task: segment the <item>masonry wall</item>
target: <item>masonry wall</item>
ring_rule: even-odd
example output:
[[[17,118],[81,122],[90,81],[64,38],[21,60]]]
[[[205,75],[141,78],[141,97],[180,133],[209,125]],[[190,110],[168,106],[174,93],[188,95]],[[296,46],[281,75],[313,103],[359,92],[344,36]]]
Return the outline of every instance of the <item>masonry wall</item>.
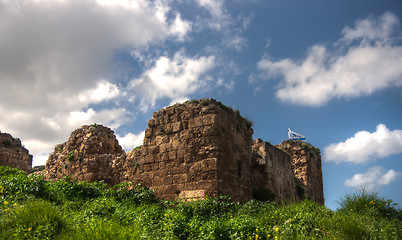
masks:
[[[125,159],[125,155],[112,130],[106,127],[99,125],[85,125],[71,133],[68,141],[62,144],[56,145],[54,151],[49,157],[43,173],[46,179],[51,180],[57,180],[66,175],[70,176],[74,179],[80,181],[84,180],[90,182],[102,180],[111,185],[115,183],[115,177],[113,169],[113,162]]]
[[[9,134],[0,132],[0,166],[9,166],[14,168],[18,168],[29,173],[32,168],[32,155],[30,155],[28,150],[23,147],[20,140],[14,138]]]
[[[193,199],[207,196],[216,197],[220,194],[229,195],[236,201],[246,201],[251,199],[250,180],[250,158],[251,154],[252,130],[246,120],[232,110],[213,100],[205,102],[199,101],[186,104],[178,104],[159,111],[153,114],[153,118],[148,121],[148,128],[145,132],[144,145],[140,148],[127,153],[126,167],[127,171],[124,175],[123,180],[139,182],[154,189],[157,197],[172,199],[179,197],[187,199]]]
[[[286,141],[277,148],[259,139],[253,143],[251,123],[237,112],[212,99],[204,99],[171,106],[154,113],[148,124],[142,146],[125,153],[118,143],[112,129],[99,125],[83,126],[73,132],[67,142],[57,145],[46,163],[45,170],[34,173],[43,175],[50,180],[57,180],[66,175],[80,181],[104,181],[110,185],[131,181],[154,189],[156,197],[174,200],[178,198],[191,200],[209,196],[228,195],[234,200],[244,202],[253,198],[253,189],[268,190],[276,197],[270,200],[298,199],[299,194],[294,175],[298,177],[309,195],[318,202],[323,203],[321,160],[318,152],[307,151],[295,143]]]
[[[279,148],[286,152],[291,156],[292,162],[292,166],[294,174],[300,181],[303,185],[306,193],[310,198],[320,204],[324,204],[323,186],[322,175],[321,157],[318,149],[313,147],[309,143],[305,143],[300,141],[287,140],[278,145],[278,149]]]
[[[261,192],[264,190],[268,190],[272,195],[273,200],[281,201],[282,200],[295,200],[300,199],[296,189],[296,184],[292,168],[292,163],[290,155],[272,145],[271,144],[260,139],[256,139],[252,147],[253,152],[252,165],[252,187],[256,193]]]

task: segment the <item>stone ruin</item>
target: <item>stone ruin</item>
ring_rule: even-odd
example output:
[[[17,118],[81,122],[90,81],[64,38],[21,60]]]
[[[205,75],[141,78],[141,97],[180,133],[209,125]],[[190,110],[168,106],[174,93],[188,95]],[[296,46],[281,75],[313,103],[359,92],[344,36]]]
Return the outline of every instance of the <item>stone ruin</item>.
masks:
[[[26,172],[30,172],[32,168],[32,155],[30,155],[28,150],[22,145],[20,139],[14,138],[9,134],[0,132],[0,166],[9,166],[14,168],[18,168]]]
[[[111,186],[122,182],[129,181],[147,186],[155,190],[155,194],[158,198],[191,200],[207,197],[217,197],[221,195],[229,195],[233,200],[244,202],[252,199],[267,200],[301,200],[306,193],[313,201],[324,204],[320,153],[315,148],[308,144],[296,141],[285,141],[279,145],[274,146],[260,139],[252,140],[253,129],[250,121],[242,117],[239,113],[212,99],[202,99],[174,105],[155,112],[148,122],[143,145],[125,153],[120,146],[112,130],[101,125],[84,126],[74,131],[67,142],[57,145],[48,160],[43,171],[35,173],[43,175],[46,180],[57,180],[67,175],[79,181],[103,181]]]

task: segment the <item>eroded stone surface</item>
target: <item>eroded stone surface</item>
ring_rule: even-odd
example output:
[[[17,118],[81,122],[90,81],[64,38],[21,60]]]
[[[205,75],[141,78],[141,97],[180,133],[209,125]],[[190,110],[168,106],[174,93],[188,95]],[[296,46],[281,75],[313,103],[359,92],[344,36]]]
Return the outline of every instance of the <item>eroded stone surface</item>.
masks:
[[[322,174],[321,157],[319,151],[319,149],[315,148],[308,143],[306,143],[299,141],[287,140],[278,145],[278,148],[286,152],[291,156],[293,172],[303,185],[305,189],[305,193],[312,199],[320,204],[324,204],[323,187]]]
[[[74,179],[81,181],[97,181],[102,180],[113,185],[115,177],[113,173],[113,161],[118,161],[125,158],[124,152],[118,142],[112,130],[101,125],[85,125],[73,132],[67,142],[55,146],[54,152],[49,157],[45,169],[45,178],[50,180],[59,179],[66,175],[70,175]]]
[[[13,138],[10,134],[6,133],[0,133],[0,166],[9,166],[14,168],[18,168],[26,172],[30,172],[32,168],[32,156],[26,148],[22,146],[20,139],[16,138]]]
[[[247,201],[253,198],[253,189],[270,191],[275,196],[275,200],[300,199],[296,185],[295,175],[301,180],[307,193],[317,202],[323,203],[322,186],[321,159],[318,152],[309,153],[296,144],[286,141],[277,148],[259,139],[253,142],[251,123],[237,112],[212,99],[193,100],[184,104],[177,104],[155,112],[148,122],[143,145],[125,153],[118,143],[112,130],[100,125],[84,126],[74,131],[67,142],[57,145],[48,160],[44,171],[36,173],[44,175],[46,179],[57,180],[68,174],[77,180],[96,181],[103,180],[111,186],[126,181],[140,183],[153,189],[157,197],[169,199],[181,198],[190,200],[221,195],[230,195],[234,201]]]
[[[127,170],[122,180],[127,180],[135,182],[140,182],[154,189],[157,196],[163,198],[174,199],[181,195],[188,196],[184,192],[193,192],[197,190],[203,190],[206,196],[216,197],[221,194],[230,196],[237,201],[246,201],[251,199],[252,195],[250,185],[250,170],[252,131],[248,121],[232,110],[213,100],[209,100],[208,104],[200,101],[188,104],[180,104],[163,109],[153,114],[153,118],[148,121],[148,128],[145,132],[144,144],[141,148],[127,153],[126,165],[122,168]]]
[[[300,198],[297,193],[296,184],[292,167],[291,156],[267,142],[260,139],[256,139],[252,147],[253,152],[252,165],[252,188],[256,190],[269,190],[274,196],[276,201],[287,200],[293,200],[291,199],[299,200]]]

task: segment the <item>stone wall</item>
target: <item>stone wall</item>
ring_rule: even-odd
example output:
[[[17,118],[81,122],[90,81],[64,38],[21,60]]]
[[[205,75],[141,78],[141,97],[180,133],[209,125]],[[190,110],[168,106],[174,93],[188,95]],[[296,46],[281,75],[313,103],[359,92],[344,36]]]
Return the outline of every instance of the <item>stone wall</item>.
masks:
[[[256,139],[252,147],[253,152],[252,165],[252,187],[255,193],[263,193],[264,190],[268,190],[272,195],[273,200],[281,201],[282,200],[295,200],[300,199],[297,193],[296,184],[292,168],[292,164],[290,155],[270,144],[260,139]],[[254,196],[257,198],[260,196]]]
[[[20,139],[13,138],[10,134],[0,132],[0,166],[9,166],[14,168],[18,168],[26,172],[30,172],[32,168],[32,156],[26,148],[22,146]]]
[[[287,140],[278,145],[277,147],[288,153],[291,157],[292,161],[292,167],[295,175],[303,185],[306,193],[311,199],[320,204],[324,204],[323,187],[322,173],[321,158],[320,153],[318,148],[311,146],[311,144],[299,141]]]
[[[45,167],[45,178],[51,180],[56,180],[61,178],[66,175],[70,175],[74,179],[81,181],[85,180],[90,182],[102,180],[110,184],[115,184],[115,178],[112,166],[114,161],[119,161],[125,158],[124,152],[118,142],[112,130],[103,126],[94,124],[90,126],[86,125],[72,132],[68,141],[62,144],[56,145],[54,151],[49,157]]]
[[[259,139],[253,143],[251,123],[235,111],[212,99],[202,99],[174,105],[155,112],[148,122],[143,145],[125,153],[118,143],[112,129],[99,125],[84,126],[74,131],[67,142],[56,146],[54,151],[49,157],[44,171],[37,173],[44,175],[46,179],[57,180],[68,174],[77,180],[96,181],[103,180],[111,186],[126,181],[140,183],[155,190],[155,195],[160,198],[173,199],[181,198],[190,200],[208,196],[229,195],[233,200],[245,202],[253,198],[253,189],[267,191],[273,194],[275,200],[300,199],[294,174],[302,181],[307,193],[316,201],[323,203],[322,190],[321,159],[317,152],[309,153],[291,142],[286,141],[280,145],[279,149]],[[286,153],[280,149],[288,150]]]
[[[141,183],[154,189],[157,196],[168,199],[183,198],[195,198],[208,196],[215,197],[220,194],[229,195],[236,201],[246,201],[251,199],[250,178],[250,164],[252,136],[252,131],[248,121],[232,110],[213,99],[183,104],[178,104],[159,111],[153,114],[153,118],[148,121],[148,128],[145,132],[144,145],[140,148],[127,153],[126,166],[122,168],[127,170],[121,180],[127,180]]]

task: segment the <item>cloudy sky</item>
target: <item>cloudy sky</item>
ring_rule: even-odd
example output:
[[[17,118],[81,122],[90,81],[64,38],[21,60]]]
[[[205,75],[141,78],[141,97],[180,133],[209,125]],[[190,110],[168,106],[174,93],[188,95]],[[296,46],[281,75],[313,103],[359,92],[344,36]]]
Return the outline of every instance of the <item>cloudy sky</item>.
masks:
[[[141,144],[147,124],[154,111],[171,104],[189,99],[214,98],[235,109],[254,122],[254,137],[278,144],[287,138],[287,128],[305,135],[309,142],[322,149],[324,189],[327,206],[336,209],[339,197],[363,186],[402,205],[402,2],[398,0],[343,0],[333,1],[311,0],[192,0],[0,0],[0,130],[19,138],[34,156],[34,165],[44,164],[54,145],[66,141],[71,131],[85,124],[99,123],[110,127],[115,131],[121,145],[127,150]]]

